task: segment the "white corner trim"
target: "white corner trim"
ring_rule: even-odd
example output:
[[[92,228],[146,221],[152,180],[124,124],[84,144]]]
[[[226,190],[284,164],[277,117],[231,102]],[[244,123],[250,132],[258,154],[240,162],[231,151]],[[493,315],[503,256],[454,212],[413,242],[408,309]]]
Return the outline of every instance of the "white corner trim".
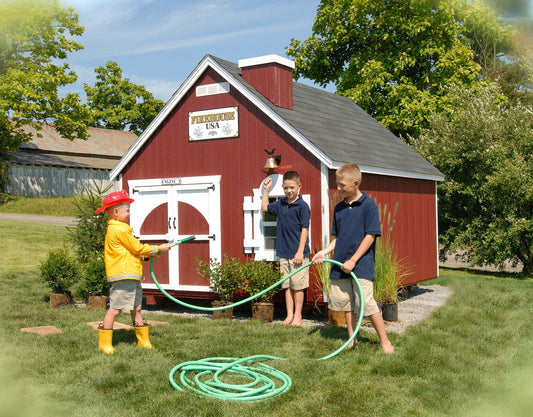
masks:
[[[436,181],[444,181],[445,178],[444,175],[434,175],[417,173],[413,172],[396,170],[387,168],[374,167],[358,164],[359,167],[362,173],[381,175],[396,177],[406,178],[427,180]],[[336,162],[327,167],[335,170],[341,167],[344,163]]]

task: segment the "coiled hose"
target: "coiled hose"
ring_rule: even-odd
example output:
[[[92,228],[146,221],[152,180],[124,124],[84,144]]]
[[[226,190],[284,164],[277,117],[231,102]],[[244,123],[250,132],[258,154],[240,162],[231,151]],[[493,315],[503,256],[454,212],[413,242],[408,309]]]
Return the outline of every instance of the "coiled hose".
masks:
[[[292,384],[291,378],[284,373],[260,362],[255,361],[258,359],[285,360],[285,359],[267,355],[255,355],[245,358],[209,358],[197,361],[185,362],[173,368],[169,375],[169,381],[174,388],[183,392],[185,388],[200,396],[207,396],[238,401],[255,401],[272,397],[287,391]],[[193,305],[182,301],[174,297],[162,288],[155,276],[153,269],[154,257],[150,263],[150,273],[153,281],[158,288],[167,298],[184,307],[202,311],[215,311],[235,307],[251,301],[273,289],[292,276],[305,268],[309,267],[314,263],[308,262],[259,293],[253,296],[229,305],[218,307],[205,307]],[[360,307],[357,324],[351,337],[337,350],[316,360],[326,360],[335,356],[347,347],[355,338],[361,325],[364,309],[364,301],[362,289],[354,273],[349,273],[359,289]],[[221,381],[222,374],[233,381],[243,378],[246,382],[242,384],[226,383]],[[172,244],[173,246],[193,240],[195,236],[190,236]],[[341,262],[323,258],[324,262],[342,266]],[[180,369],[180,385],[175,382],[174,374]],[[188,371],[195,374],[193,380],[187,376]],[[252,365],[242,365],[245,363],[252,363]],[[277,384],[273,379],[277,380]]]

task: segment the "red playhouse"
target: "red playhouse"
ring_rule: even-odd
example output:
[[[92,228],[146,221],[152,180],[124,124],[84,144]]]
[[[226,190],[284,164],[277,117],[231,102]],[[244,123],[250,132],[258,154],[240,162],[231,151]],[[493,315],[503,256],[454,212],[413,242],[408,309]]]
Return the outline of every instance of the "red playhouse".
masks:
[[[274,183],[269,196],[282,197],[281,175],[288,170],[298,170],[302,180],[302,196],[311,208],[310,244],[313,253],[328,243],[332,210],[338,199],[335,181],[335,169],[348,162],[357,162],[363,173],[362,188],[381,206],[396,209],[392,241],[411,272],[407,285],[438,277],[437,182],[444,179],[443,174],[349,99],[292,80],[293,61],[276,55],[241,60],[236,64],[207,54],[179,88],[161,111],[113,169],[109,178],[119,180],[135,201],[132,205],[131,225],[137,237],[147,243],[160,243],[196,236],[195,241],[177,246],[153,264],[156,277],[164,289],[177,298],[200,299],[214,298],[209,289],[209,282],[197,273],[197,259],[221,259],[226,254],[231,257],[275,260],[275,221],[263,217],[261,210],[261,184],[267,175],[271,175]],[[143,286],[147,304],[154,304],[162,295],[153,283],[146,264]],[[306,303],[322,302],[312,285],[306,294]]]

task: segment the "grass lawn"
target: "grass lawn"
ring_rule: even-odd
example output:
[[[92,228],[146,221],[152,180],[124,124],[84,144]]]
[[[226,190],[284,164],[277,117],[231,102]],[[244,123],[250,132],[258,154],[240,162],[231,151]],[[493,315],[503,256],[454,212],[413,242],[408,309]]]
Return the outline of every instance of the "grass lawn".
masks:
[[[118,353],[109,357],[97,350],[97,333],[85,323],[103,319],[104,310],[70,307],[50,309],[46,301],[49,290],[39,279],[38,265],[48,250],[60,244],[65,227],[6,222],[0,224],[3,240],[4,261],[0,266],[0,313],[2,320],[0,343],[0,416],[236,416],[529,416],[533,385],[533,280],[501,275],[442,270],[440,278],[430,283],[449,286],[455,292],[446,304],[421,323],[408,329],[403,335],[390,334],[397,354],[388,356],[381,353],[377,335],[362,330],[357,348],[325,361],[314,360],[337,349],[347,338],[346,330],[337,328],[295,328],[253,321],[209,320],[147,313],[144,318],[169,322],[168,326],[151,327],[151,340],[156,349],[150,351],[136,348],[134,332],[115,332],[114,343]],[[290,375],[292,382],[291,390],[275,398],[254,403],[240,403],[201,398],[174,390],[168,382],[169,371],[179,363],[211,357],[245,357],[256,354],[268,354],[288,359],[264,362]],[[62,334],[43,336],[20,332],[21,327],[53,325],[63,330]],[[129,315],[122,314],[118,321],[129,324]]]
[[[47,215],[71,217],[75,217],[78,213],[74,204],[75,198],[71,196],[65,197],[59,197],[37,198],[17,196],[3,193],[0,193],[0,213],[42,214]]]

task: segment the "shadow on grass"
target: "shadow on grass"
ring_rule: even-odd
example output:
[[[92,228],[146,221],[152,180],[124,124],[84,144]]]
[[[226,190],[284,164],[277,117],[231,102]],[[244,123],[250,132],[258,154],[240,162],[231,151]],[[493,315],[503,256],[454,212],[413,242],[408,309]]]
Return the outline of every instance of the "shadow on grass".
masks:
[[[118,329],[117,330],[113,330],[113,345],[127,344],[128,345],[137,344],[137,339],[134,330]]]
[[[479,270],[475,269],[467,268],[459,268],[439,267],[440,271],[448,273],[458,272],[458,271],[466,273],[477,276],[490,277],[490,276],[498,278],[506,279],[525,280],[529,279],[533,279],[533,275],[529,274],[530,275],[516,272],[494,271]]]
[[[343,345],[348,339],[348,333],[346,327],[331,326],[326,327],[319,327],[313,328],[310,332],[311,335],[318,333],[322,338],[342,342]],[[375,342],[365,336],[359,331],[357,337],[358,343],[373,343]]]

